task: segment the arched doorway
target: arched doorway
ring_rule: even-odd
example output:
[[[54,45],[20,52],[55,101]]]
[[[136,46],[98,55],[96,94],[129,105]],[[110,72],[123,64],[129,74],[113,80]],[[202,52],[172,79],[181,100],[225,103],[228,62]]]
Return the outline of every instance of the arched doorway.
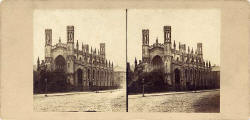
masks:
[[[188,78],[189,77],[188,74],[189,74],[187,69],[185,69],[185,75],[186,85],[186,89],[189,90],[190,88],[190,82]]]
[[[199,69],[198,74],[198,86],[200,90],[202,86],[200,75],[201,77],[200,73],[201,74],[200,70]]]
[[[83,71],[80,69],[78,69],[77,72],[77,76],[78,86],[82,85],[82,77]]]
[[[66,90],[67,84],[67,77],[65,73],[65,68],[66,62],[63,56],[61,55],[60,55],[56,57],[54,61],[55,66],[54,67],[54,71],[49,71],[51,72],[46,73],[47,83],[46,81],[46,86],[47,92],[57,92]]]
[[[60,55],[56,57],[55,62],[55,70],[59,72],[64,72],[64,70],[66,63],[64,57],[61,55]]]
[[[162,69],[164,65],[162,59],[159,55],[156,55],[152,60],[153,70],[160,69]]]
[[[93,70],[92,73],[92,84],[94,88],[96,85],[96,83],[95,78],[96,78],[95,74],[95,70]]]
[[[89,82],[90,80],[90,70],[88,68],[87,73],[87,78]]]
[[[190,72],[190,79],[189,77],[190,85],[190,89],[193,90],[194,90],[194,86],[193,77],[193,69],[191,69]]]
[[[175,79],[175,86],[176,90],[180,90],[180,70],[179,69],[175,69],[174,71]]]
[[[104,79],[104,86],[107,86],[107,72],[105,70],[104,74],[105,72]]]
[[[90,89],[92,89],[93,83],[91,79],[91,72],[89,68],[87,71],[87,75],[88,85]]]
[[[100,73],[98,69],[97,76],[97,85],[100,86]]]

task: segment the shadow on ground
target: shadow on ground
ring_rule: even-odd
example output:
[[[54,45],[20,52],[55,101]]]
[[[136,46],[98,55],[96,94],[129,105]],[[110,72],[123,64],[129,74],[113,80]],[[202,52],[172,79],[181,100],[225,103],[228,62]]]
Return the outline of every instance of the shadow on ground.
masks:
[[[194,101],[193,108],[195,108],[195,112],[206,113],[219,113],[220,111],[220,95],[216,94],[218,95],[215,95],[211,97],[203,97],[200,99],[198,99],[195,103]]]

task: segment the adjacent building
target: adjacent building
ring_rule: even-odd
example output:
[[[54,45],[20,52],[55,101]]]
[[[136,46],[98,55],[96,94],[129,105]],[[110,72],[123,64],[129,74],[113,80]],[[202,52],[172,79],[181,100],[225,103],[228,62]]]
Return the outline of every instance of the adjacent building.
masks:
[[[126,69],[125,69],[122,67],[117,65],[115,66],[114,67],[114,75],[115,83],[114,84],[120,88],[125,88],[126,82]]]

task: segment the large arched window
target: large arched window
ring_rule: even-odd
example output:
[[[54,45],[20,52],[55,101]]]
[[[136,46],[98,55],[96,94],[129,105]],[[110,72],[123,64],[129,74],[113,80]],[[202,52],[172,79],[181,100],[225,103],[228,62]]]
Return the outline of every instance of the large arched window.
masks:
[[[63,72],[65,68],[66,63],[64,57],[60,55],[56,57],[55,62],[55,67],[56,71],[59,71]]]
[[[180,70],[179,69],[175,69],[174,71],[175,77],[175,82],[176,84],[180,84]]]
[[[160,56],[156,55],[158,56],[155,56],[152,60],[153,69],[159,69],[163,68],[163,64],[164,65],[162,60]]]
[[[92,75],[92,79],[95,80],[95,70],[93,70]]]
[[[90,70],[88,68],[87,75],[89,81],[90,79]]]
[[[83,75],[82,76],[83,72],[80,68],[79,70],[78,68],[77,73],[78,85],[82,85],[82,81]]]
[[[97,79],[98,81],[100,78],[100,74],[98,70]]]

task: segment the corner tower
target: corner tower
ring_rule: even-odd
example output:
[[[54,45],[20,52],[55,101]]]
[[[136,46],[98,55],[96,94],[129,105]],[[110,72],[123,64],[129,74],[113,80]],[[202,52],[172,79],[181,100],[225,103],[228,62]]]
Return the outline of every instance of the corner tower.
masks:
[[[68,55],[73,55],[74,53],[73,54],[74,50],[74,26],[67,26],[67,43]]]
[[[47,65],[47,69],[50,70],[51,70],[52,57],[51,53],[52,47],[52,29],[45,29],[45,64]]]
[[[164,28],[164,44],[166,44],[170,43],[171,45],[171,26],[164,26],[163,30]]]
[[[100,43],[100,54],[102,58],[104,58],[105,61],[105,43]]]
[[[73,76],[74,70],[74,26],[67,26],[67,54],[68,52],[66,60],[67,64],[67,65],[66,69],[67,67],[68,81],[69,81],[71,85],[76,85],[77,81],[76,83],[76,80],[74,80],[74,74]]]
[[[164,54],[167,58],[167,56],[171,56],[171,26],[164,26],[163,30],[164,32]]]
[[[202,59],[203,61],[203,54],[202,47],[202,43],[197,43],[197,51],[198,57]]]
[[[170,86],[172,86],[173,81],[171,81],[172,75],[171,77],[172,65],[172,59],[171,48],[172,50],[171,45],[172,47],[171,42],[171,26],[165,26],[163,27],[164,37],[164,61],[163,59],[164,63],[164,70],[165,76],[164,83]]]
[[[52,29],[45,29],[45,60],[47,57],[51,57],[51,53],[52,41]]]
[[[143,29],[142,32],[142,62],[144,63],[148,63],[150,58],[149,53],[149,30],[147,29]]]

